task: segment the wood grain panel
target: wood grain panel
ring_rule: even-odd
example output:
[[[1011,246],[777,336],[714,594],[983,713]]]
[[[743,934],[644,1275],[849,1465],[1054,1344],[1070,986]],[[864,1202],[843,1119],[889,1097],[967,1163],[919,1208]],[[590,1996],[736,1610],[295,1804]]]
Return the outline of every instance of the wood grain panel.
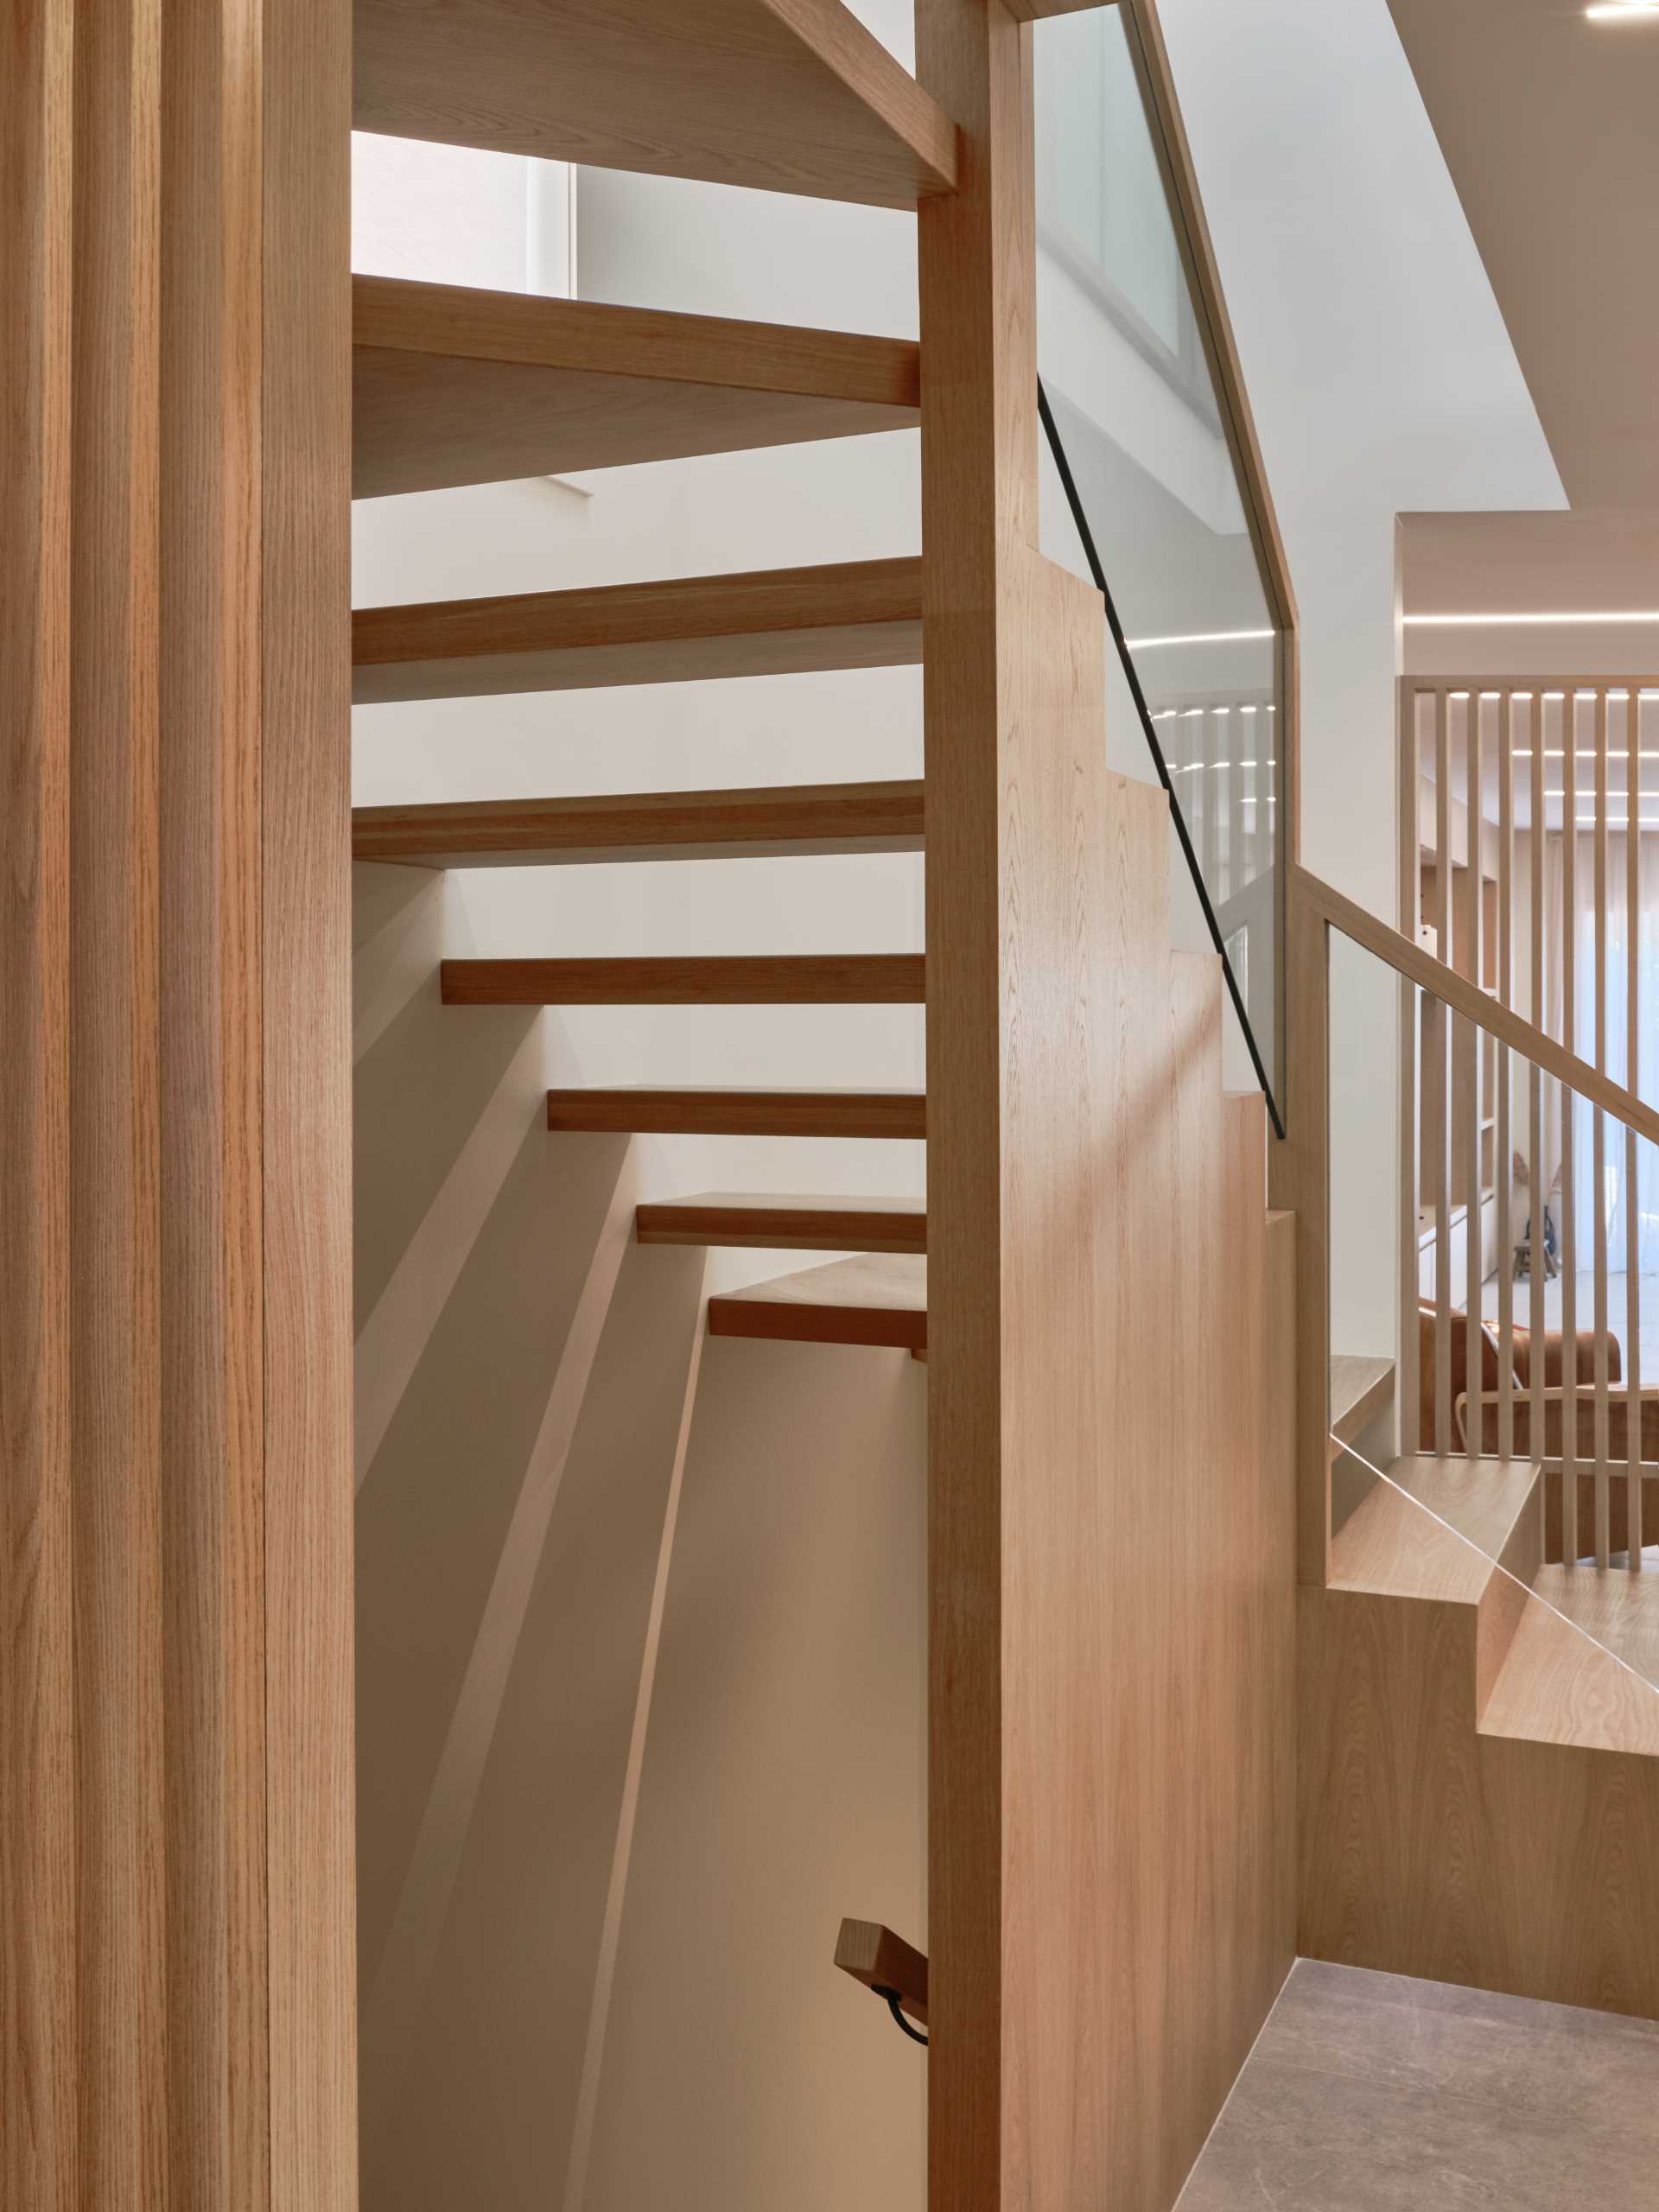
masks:
[[[73,1528],[70,1444],[69,1160],[70,789],[72,197],[73,7],[68,0],[10,10],[0,89],[0,280],[10,308],[0,324],[0,418],[7,425],[7,461],[0,481],[0,1947],[6,1962],[0,2007],[0,2196],[19,2212],[78,2212]]]
[[[351,1269],[350,603],[350,397],[349,169],[352,24],[340,0],[291,0],[264,15],[261,658],[262,1147],[264,1257],[266,1688],[271,2204],[274,2212],[351,2212],[357,2201],[353,1649],[353,1316]]]
[[[450,958],[441,964],[441,989],[445,1005],[688,1005],[800,1003],[922,1003],[924,997],[924,957],[920,955],[648,956],[634,957],[504,960]]]
[[[0,91],[0,269],[14,308],[0,350],[7,426],[0,664],[9,698],[0,936],[0,1293],[7,1306],[0,1411],[7,1473],[0,1627],[7,1642],[0,1887],[4,1898],[3,2198],[23,2212],[109,2203],[343,2209],[354,2201],[350,1707],[350,1313],[332,1280],[349,1244],[349,1196],[327,1157],[345,1128],[348,419],[346,46],[339,11],[319,3],[264,19],[262,0],[92,0],[19,14]],[[333,824],[337,898],[325,898],[319,823]]]
[[[1531,1637],[1574,1639],[1576,1632],[1531,1600],[1478,1730],[1475,1719],[1477,1608],[1305,1588],[1300,1594],[1301,1950],[1306,1955],[1562,2002],[1659,2018],[1659,1922],[1634,1838],[1650,1834],[1659,1815],[1659,1759],[1643,1752],[1525,1740],[1502,1732],[1510,1668],[1529,1666]],[[1614,1662],[1578,1638],[1573,1663],[1599,1679],[1581,1685],[1599,1699]],[[1552,1649],[1544,1675],[1560,1690],[1565,1650]],[[1632,1675],[1624,1677],[1632,1697],[1646,1694]]]
[[[619,1133],[818,1136],[843,1138],[923,1140],[925,1136],[925,1096],[920,1092],[880,1091],[745,1090],[713,1088],[671,1090],[632,1087],[619,1089],[566,1089],[548,1092],[549,1129]]]
[[[897,559],[412,606],[359,608],[353,616],[353,700],[365,703],[913,664],[921,654],[919,562]]]
[[[1288,1880],[1264,1840],[1289,1820],[1294,1510],[1289,1467],[1267,1463],[1265,1126],[1262,1101],[1223,1096],[1219,965],[1168,951],[1166,801],[1106,770],[1103,609],[1096,594],[1037,557],[1029,41],[997,0],[927,0],[918,12],[919,73],[963,129],[963,189],[918,211],[922,308],[930,1176],[930,2201],[965,2212],[1036,2204],[1171,2205],[1293,1956]],[[1228,1686],[1218,1703],[1186,1698],[1195,1681]]]
[[[709,1192],[675,1200],[644,1202],[635,1209],[635,1236],[639,1243],[706,1245],[880,1253],[920,1253],[925,1251],[925,1210],[923,1202],[845,1197],[779,1197]]]
[[[923,844],[923,786],[920,780],[451,804],[355,809],[353,819],[353,859],[448,867],[472,867],[918,851]]]
[[[71,965],[67,1007],[72,1080],[70,1156],[75,1578],[74,1639],[80,2184],[86,2202],[160,2202],[168,2190],[161,1322],[159,912],[160,8],[154,0],[79,8],[76,45],[72,572],[75,626],[71,680]]]
[[[846,1259],[711,1297],[707,1311],[710,1335],[787,1341],[925,1351],[927,1340],[927,1278],[925,1260],[897,1255],[874,1255]]]
[[[358,275],[353,276],[353,495],[371,497],[915,427],[918,419],[919,349],[914,342]]]
[[[951,186],[956,176],[956,137],[950,121],[841,0],[617,0],[600,10],[575,0],[542,0],[531,13],[507,0],[468,0],[437,13],[413,0],[356,0],[354,122],[359,129],[586,163],[904,208]]]

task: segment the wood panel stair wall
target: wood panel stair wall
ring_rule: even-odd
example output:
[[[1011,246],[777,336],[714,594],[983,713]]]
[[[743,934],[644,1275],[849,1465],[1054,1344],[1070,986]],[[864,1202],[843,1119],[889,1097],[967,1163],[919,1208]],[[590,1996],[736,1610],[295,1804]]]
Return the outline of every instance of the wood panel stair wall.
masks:
[[[921,658],[921,564],[918,557],[900,558],[355,610],[353,618],[353,702],[359,704],[914,664]]]
[[[353,276],[353,495],[360,499],[912,428],[918,423],[919,348],[913,341],[647,310],[618,305],[362,275]]]

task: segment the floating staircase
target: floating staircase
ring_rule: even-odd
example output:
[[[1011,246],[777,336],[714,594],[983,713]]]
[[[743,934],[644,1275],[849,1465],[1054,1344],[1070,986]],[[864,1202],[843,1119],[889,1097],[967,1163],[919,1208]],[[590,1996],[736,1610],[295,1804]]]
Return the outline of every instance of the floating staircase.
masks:
[[[957,137],[953,124],[839,0],[537,0],[533,11],[492,0],[435,11],[413,0],[357,0],[355,119],[361,130],[907,209],[955,186]],[[918,422],[921,358],[914,342],[358,275],[353,280],[354,493],[374,497],[912,428]],[[921,657],[921,563],[906,557],[355,611],[353,699],[372,703],[915,664]],[[436,869],[913,852],[924,847],[923,785],[914,781],[359,808],[353,818],[355,859]],[[638,1240],[868,1254],[823,1269],[798,1296],[785,1281],[715,1300],[715,1332],[920,1346],[925,1213],[920,1202],[712,1193],[640,1206]],[[925,968],[919,954],[689,956],[444,961],[441,998],[449,1007],[923,1004]],[[550,1092],[547,1124],[553,1131],[923,1139],[926,1117],[918,1092],[591,1088]]]

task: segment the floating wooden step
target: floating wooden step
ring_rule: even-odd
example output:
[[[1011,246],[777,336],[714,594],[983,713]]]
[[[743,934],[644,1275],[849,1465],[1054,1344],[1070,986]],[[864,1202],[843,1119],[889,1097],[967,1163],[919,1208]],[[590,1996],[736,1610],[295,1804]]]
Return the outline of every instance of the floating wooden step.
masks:
[[[913,341],[652,311],[601,303],[358,275],[353,276],[353,496],[372,497],[912,428],[918,420],[919,349]]]
[[[1377,1595],[1475,1604],[1484,1595],[1494,1564],[1501,1560],[1528,1584],[1541,1559],[1542,1497],[1540,1471],[1529,1461],[1412,1456],[1395,1461],[1332,1541],[1329,1587]]]
[[[675,1200],[643,1203],[636,1208],[635,1233],[639,1243],[703,1245],[888,1254],[918,1254],[926,1250],[926,1202],[836,1196],[810,1197],[706,1193]]]
[[[1393,1402],[1395,1363],[1391,1357],[1338,1354],[1331,1357],[1330,1434],[1338,1445],[1351,1445],[1382,1411]]]
[[[926,1260],[906,1255],[873,1255],[846,1259],[711,1298],[708,1307],[710,1335],[923,1351],[926,1342]]]
[[[554,1090],[548,1093],[548,1124],[550,1130],[637,1134],[669,1134],[921,1140],[925,1137],[925,1094],[903,1091],[758,1090],[714,1088],[665,1089],[628,1087]]]
[[[353,118],[357,129],[520,154],[904,208],[955,183],[957,156],[954,124],[839,0],[355,0]]]
[[[450,959],[441,963],[442,1001],[451,1006],[694,1005],[924,1003],[924,957],[920,955],[798,955],[795,956],[677,956],[549,959]]]
[[[353,613],[353,698],[359,704],[915,664],[921,658],[921,565],[918,556],[471,600],[359,609]]]
[[[928,2024],[928,1959],[886,1926],[848,1918],[842,1922],[835,1955],[835,1965],[862,1985],[884,1995],[891,1990],[906,2015],[924,2027]]]
[[[908,852],[922,849],[924,785],[920,780],[366,808],[353,810],[353,855],[356,860],[452,868]]]

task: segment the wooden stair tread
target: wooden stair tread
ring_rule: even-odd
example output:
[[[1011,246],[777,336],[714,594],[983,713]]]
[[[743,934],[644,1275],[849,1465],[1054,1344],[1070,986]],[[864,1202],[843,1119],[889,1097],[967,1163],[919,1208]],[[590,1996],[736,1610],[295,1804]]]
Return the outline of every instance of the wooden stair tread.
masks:
[[[353,856],[359,861],[461,868],[906,852],[922,849],[924,785],[917,780],[357,808],[353,816]]]
[[[913,341],[748,322],[359,274],[353,276],[353,494],[372,497],[912,428],[918,420],[919,349]]]
[[[1478,1724],[1481,1734],[1659,1757],[1659,1692],[1535,1593],[1529,1596]]]
[[[548,1121],[550,1130],[620,1133],[810,1136],[859,1139],[925,1139],[925,1093],[909,1091],[622,1087],[552,1089],[548,1095]]]
[[[844,1259],[709,1299],[709,1325],[711,1335],[917,1350],[926,1347],[926,1263],[924,1258],[904,1255],[864,1255]]]
[[[713,1192],[639,1204],[635,1215],[636,1240],[642,1243],[696,1244],[878,1253],[918,1253],[925,1250],[926,1213],[925,1200],[842,1196],[808,1196]]]
[[[368,703],[915,664],[921,658],[921,563],[912,557],[355,610],[353,616],[353,700]]]
[[[591,164],[904,208],[955,183],[955,126],[841,0],[354,0],[353,119],[356,129]]]
[[[920,955],[676,956],[531,959],[447,959],[441,963],[441,993],[445,1005],[703,1005],[925,1003],[924,957]]]
[[[1523,1515],[1535,1504],[1539,1471],[1529,1462],[1411,1458],[1399,1460],[1366,1497],[1332,1540],[1329,1587],[1345,1591],[1477,1605],[1486,1591],[1496,1562],[1509,1547]]]

